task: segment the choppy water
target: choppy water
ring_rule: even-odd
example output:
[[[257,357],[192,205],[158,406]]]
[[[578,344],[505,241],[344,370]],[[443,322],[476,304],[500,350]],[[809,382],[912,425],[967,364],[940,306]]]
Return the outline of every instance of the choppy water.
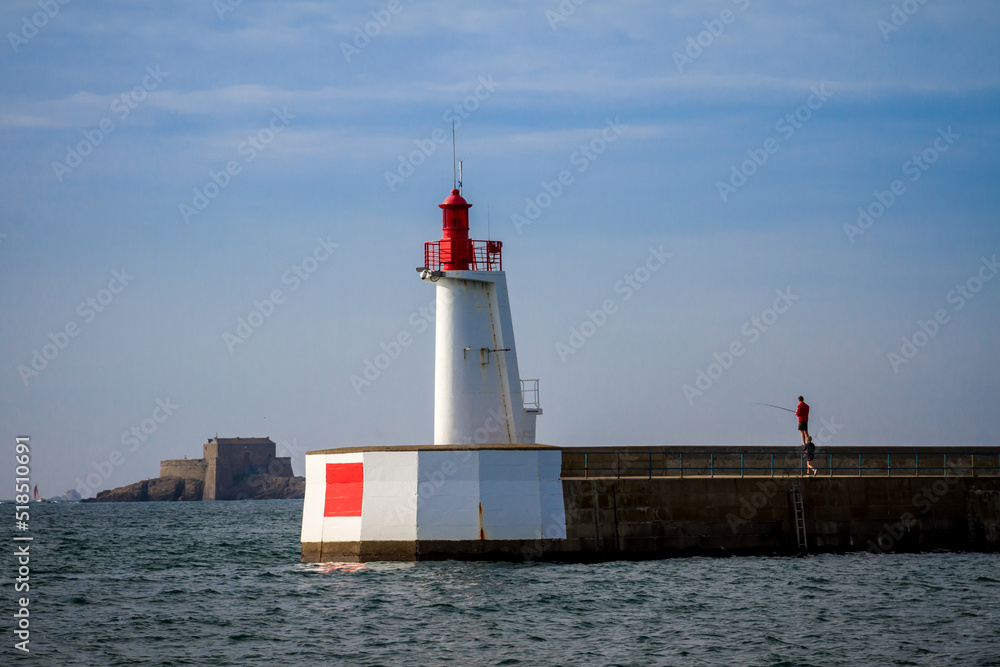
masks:
[[[31,656],[23,665],[233,665],[278,664],[439,665],[1000,665],[1000,556],[976,554],[864,555],[793,558],[699,558],[583,565],[434,562],[413,564],[309,565],[298,563],[301,501],[47,505],[32,507]],[[10,547],[3,570],[4,609],[15,610]],[[5,505],[6,543],[12,545],[13,506]],[[13,635],[6,631],[2,656],[13,656]]]

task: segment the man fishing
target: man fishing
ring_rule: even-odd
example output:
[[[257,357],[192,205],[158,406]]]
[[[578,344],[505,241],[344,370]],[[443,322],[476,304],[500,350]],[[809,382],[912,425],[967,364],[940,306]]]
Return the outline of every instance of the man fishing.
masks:
[[[807,443],[807,438],[809,438],[808,429],[808,425],[809,405],[804,402],[803,396],[799,396],[798,399],[799,402],[795,413],[798,419],[798,429],[801,435],[803,447],[805,447]]]

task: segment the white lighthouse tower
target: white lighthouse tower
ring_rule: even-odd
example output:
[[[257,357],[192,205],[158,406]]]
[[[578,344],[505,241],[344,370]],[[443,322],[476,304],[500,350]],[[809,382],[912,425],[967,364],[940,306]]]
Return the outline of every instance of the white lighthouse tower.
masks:
[[[538,403],[538,380],[520,380],[505,274],[502,269],[502,242],[469,239],[469,204],[456,188],[442,204],[442,239],[425,244],[425,266],[419,269],[421,279],[436,285],[436,315],[434,445],[509,444],[535,444],[535,419],[542,412]]]

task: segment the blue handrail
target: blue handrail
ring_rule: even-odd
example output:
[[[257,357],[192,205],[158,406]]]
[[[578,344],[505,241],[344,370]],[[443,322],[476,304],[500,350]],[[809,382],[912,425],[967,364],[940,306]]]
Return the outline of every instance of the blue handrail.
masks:
[[[564,477],[575,477],[574,473],[582,473],[581,477],[631,477],[644,476],[648,478],[678,476],[773,476],[777,473],[802,475],[804,471],[804,454],[792,450],[776,465],[775,452],[755,452],[724,450],[687,451],[649,450],[633,452],[617,450],[579,452],[583,455],[583,468],[575,468],[566,459],[575,455],[571,448],[563,449],[564,462],[562,471]],[[1000,476],[1000,450],[983,452],[951,451],[952,463],[948,461],[949,452],[926,452],[923,466],[918,453],[903,451],[891,452],[836,451],[826,453],[826,470],[820,470],[823,476],[916,476],[932,474],[967,476]],[[941,466],[928,465],[928,457],[936,458],[941,455]],[[858,465],[841,465],[855,455]],[[907,466],[907,458],[913,456],[913,466]],[[956,461],[956,457],[968,457],[968,462]],[[727,465],[726,456],[732,457],[732,463]],[[894,465],[892,458],[894,454],[897,458]],[[734,459],[739,454],[739,464]]]

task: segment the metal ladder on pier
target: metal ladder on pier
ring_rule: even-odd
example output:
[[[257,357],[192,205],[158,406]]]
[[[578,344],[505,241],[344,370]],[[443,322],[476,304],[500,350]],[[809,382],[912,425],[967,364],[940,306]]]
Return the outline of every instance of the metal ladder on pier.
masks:
[[[804,510],[802,489],[800,484],[796,483],[792,485],[790,490],[797,542],[798,549],[805,552],[808,548],[804,516]]]

